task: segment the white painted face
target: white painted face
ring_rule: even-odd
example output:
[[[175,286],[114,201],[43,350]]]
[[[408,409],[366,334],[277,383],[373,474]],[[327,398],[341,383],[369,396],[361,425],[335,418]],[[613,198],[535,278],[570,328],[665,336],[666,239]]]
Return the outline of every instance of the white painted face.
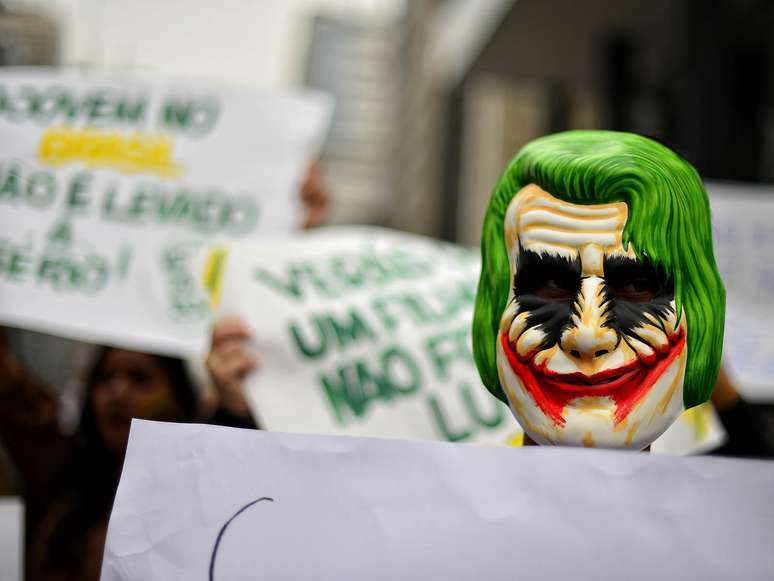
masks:
[[[683,382],[687,355],[685,315],[677,321],[672,284],[646,259],[635,256],[631,246],[624,249],[621,239],[629,210],[624,202],[599,205],[577,205],[557,199],[533,183],[523,188],[512,200],[506,213],[505,232],[513,284],[500,324],[497,343],[497,361],[500,380],[514,414],[526,432],[536,443],[643,449],[667,429],[683,410]]]

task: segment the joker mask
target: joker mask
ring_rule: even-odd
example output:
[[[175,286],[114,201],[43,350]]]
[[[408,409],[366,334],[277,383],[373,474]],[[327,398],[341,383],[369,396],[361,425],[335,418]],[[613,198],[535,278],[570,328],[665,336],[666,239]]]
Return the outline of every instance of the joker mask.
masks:
[[[600,131],[574,131],[544,137],[527,144],[509,165],[492,194],[482,233],[482,265],[473,324],[473,350],[483,384],[497,397],[507,402],[528,436],[537,443],[643,449],[665,431],[682,411],[709,399],[719,366],[722,344],[725,295],[713,256],[709,204],[700,178],[692,166],[672,150],[652,140],[632,134]]]
[[[526,433],[538,443],[643,448],[664,432],[683,410],[682,391],[687,352],[685,316],[677,321],[673,284],[647,260],[621,244],[628,211],[625,202],[592,206],[575,205],[558,199],[535,185],[527,185],[513,199],[506,212],[505,233],[513,283],[507,306],[501,316],[497,347],[497,362],[500,380],[511,407]]]

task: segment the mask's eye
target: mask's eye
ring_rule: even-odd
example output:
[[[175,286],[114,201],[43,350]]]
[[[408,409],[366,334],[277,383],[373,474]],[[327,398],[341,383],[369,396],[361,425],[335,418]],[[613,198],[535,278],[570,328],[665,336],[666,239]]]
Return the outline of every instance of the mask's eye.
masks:
[[[615,298],[626,301],[644,303],[653,301],[658,295],[661,289],[660,282],[649,278],[642,277],[629,281],[609,281],[608,286]]]
[[[577,292],[577,285],[569,281],[551,278],[546,280],[534,288],[532,292],[539,298],[550,301],[569,301],[574,299]]]
[[[532,296],[544,301],[573,301],[580,289],[580,262],[576,259],[569,259],[564,257],[548,254],[538,254],[528,251],[522,251],[514,281],[514,291],[517,296]]]
[[[661,270],[653,265],[646,257],[636,259],[625,256],[606,256],[604,264],[605,281],[608,289],[613,299],[637,303],[650,303],[659,297],[673,293],[673,285]]]

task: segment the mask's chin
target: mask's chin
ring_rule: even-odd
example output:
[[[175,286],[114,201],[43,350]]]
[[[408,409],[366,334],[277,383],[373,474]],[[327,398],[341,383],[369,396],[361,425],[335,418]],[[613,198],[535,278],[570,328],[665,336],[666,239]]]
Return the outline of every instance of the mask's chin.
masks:
[[[683,411],[683,381],[687,351],[684,332],[679,339],[655,365],[639,374],[634,374],[630,384],[619,386],[608,394],[602,390],[591,395],[587,392],[580,394],[558,390],[542,377],[533,373],[528,363],[518,361],[505,338],[501,336],[497,346],[497,360],[501,383],[508,398],[512,412],[530,438],[539,444],[638,449],[645,448],[663,433]]]

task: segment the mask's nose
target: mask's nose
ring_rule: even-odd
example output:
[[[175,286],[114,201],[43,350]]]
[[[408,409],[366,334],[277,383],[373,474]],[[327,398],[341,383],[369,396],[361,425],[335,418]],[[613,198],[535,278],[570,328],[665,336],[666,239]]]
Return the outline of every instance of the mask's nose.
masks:
[[[594,360],[613,352],[618,344],[618,335],[614,329],[604,326],[607,319],[607,299],[604,292],[604,283],[600,277],[592,276],[583,279],[580,292],[576,300],[575,311],[571,317],[571,326],[563,332],[560,338],[560,347],[566,354],[572,358],[583,360]]]

